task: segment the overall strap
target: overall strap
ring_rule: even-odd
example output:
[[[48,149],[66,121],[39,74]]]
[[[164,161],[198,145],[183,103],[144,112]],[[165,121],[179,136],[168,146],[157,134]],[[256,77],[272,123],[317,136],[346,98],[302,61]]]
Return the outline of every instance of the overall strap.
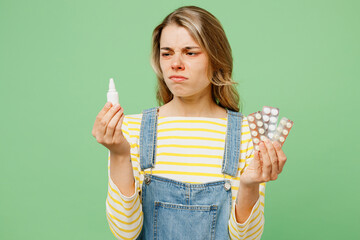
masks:
[[[140,130],[140,141],[139,145],[140,151],[140,164],[141,170],[143,170],[154,167],[155,155],[156,148],[157,118],[157,107],[155,107],[144,110],[143,109]]]
[[[222,169],[222,173],[235,177],[237,173],[240,155],[241,130],[242,119],[243,115],[239,112],[232,111],[227,108],[228,113],[226,138],[225,143],[224,155]]]

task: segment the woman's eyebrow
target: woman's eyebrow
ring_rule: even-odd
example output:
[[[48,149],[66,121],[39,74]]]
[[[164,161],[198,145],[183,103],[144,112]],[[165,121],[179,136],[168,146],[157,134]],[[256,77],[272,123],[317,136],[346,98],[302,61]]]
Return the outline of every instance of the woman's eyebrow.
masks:
[[[193,46],[189,46],[182,48],[185,49],[189,49],[197,48],[201,49],[199,47]],[[168,47],[162,47],[161,50],[174,50],[172,48]]]

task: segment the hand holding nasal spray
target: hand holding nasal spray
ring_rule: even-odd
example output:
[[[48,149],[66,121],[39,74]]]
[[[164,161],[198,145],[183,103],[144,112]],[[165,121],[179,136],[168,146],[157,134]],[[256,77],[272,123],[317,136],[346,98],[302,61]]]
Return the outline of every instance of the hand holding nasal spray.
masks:
[[[122,133],[122,123],[125,116],[122,108],[119,104],[119,98],[117,90],[116,92],[115,84],[113,78],[110,78],[109,85],[109,89],[107,93],[107,102],[111,102],[113,106],[108,113],[112,116],[107,125],[107,131],[106,131],[108,135],[113,136],[113,140],[111,141],[111,145],[106,146],[110,151],[112,153],[118,156],[126,156],[127,159],[130,154],[130,145],[127,141]],[[110,158],[110,152],[109,156]]]

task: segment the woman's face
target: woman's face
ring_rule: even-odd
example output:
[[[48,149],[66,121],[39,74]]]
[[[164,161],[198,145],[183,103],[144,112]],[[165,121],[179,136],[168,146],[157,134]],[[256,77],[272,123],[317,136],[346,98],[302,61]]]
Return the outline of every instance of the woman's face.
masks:
[[[208,57],[206,52],[198,45],[185,28],[173,24],[165,27],[162,32],[160,40],[160,65],[166,85],[175,97],[194,97],[204,95],[211,93],[211,84],[207,76],[208,66]],[[185,78],[172,78],[172,76],[181,76]]]

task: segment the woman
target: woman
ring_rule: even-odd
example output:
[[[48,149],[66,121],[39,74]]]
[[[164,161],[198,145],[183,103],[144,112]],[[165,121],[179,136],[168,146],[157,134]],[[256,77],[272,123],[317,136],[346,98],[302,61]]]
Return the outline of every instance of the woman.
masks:
[[[265,183],[271,180],[276,180],[283,168],[286,158],[279,144],[270,142],[268,139],[260,144],[260,151],[254,151],[247,120],[239,111],[239,97],[232,79],[232,62],[231,49],[220,22],[210,13],[203,9],[193,6],[187,6],[177,9],[166,17],[153,31],[151,64],[158,78],[157,100],[160,106],[144,110],[141,114],[125,115],[121,106],[107,103],[97,116],[92,133],[99,143],[109,149],[109,184],[106,208],[108,223],[116,239],[260,239],[264,228],[264,203]]]

